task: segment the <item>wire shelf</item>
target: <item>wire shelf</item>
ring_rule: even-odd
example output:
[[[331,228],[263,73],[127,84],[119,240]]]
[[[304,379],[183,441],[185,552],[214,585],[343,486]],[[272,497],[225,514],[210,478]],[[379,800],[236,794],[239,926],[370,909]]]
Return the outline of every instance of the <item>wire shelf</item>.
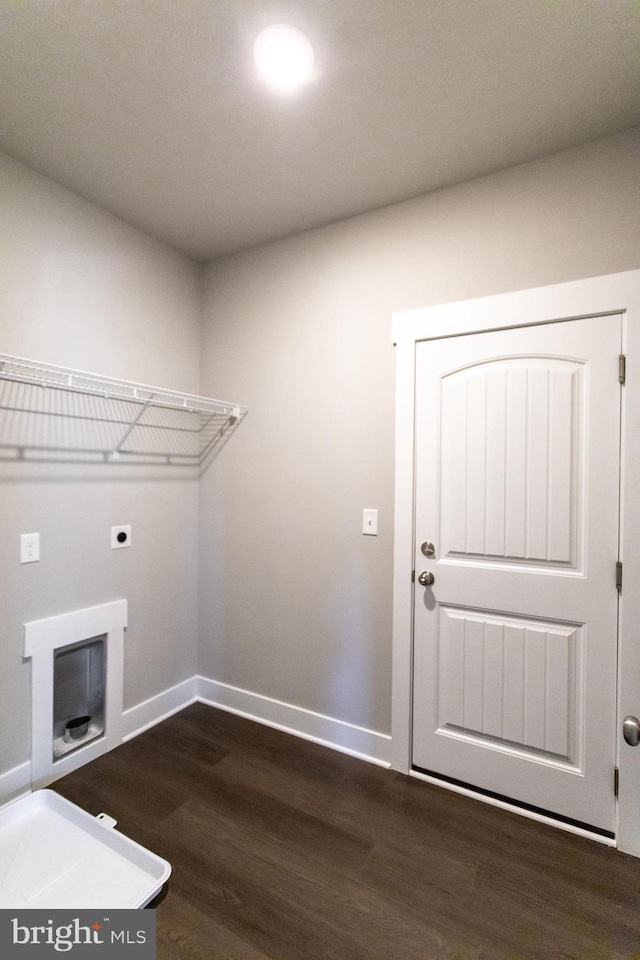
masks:
[[[102,376],[7,355],[0,353],[0,460],[18,461],[81,462],[106,462],[206,467],[247,413],[246,407],[229,402]]]

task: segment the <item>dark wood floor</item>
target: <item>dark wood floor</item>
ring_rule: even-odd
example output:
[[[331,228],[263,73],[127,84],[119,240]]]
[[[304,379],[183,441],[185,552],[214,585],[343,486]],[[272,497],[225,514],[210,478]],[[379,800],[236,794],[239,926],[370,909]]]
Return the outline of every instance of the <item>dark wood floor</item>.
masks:
[[[54,784],[52,788],[92,813],[105,812],[118,819],[118,829],[170,861],[174,869],[165,898],[157,905],[159,960],[445,960],[565,960],[640,959],[640,861],[591,842],[210,708],[195,705]]]

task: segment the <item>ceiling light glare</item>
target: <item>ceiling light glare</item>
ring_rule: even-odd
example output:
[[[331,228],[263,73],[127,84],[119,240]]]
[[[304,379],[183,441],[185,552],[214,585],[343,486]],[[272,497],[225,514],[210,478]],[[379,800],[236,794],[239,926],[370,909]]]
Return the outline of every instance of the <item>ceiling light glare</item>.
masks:
[[[281,93],[289,93],[298,89],[311,79],[314,60],[313,48],[305,34],[297,28],[287,25],[278,24],[265,28],[258,36],[254,45],[254,58],[259,74],[269,86]]]

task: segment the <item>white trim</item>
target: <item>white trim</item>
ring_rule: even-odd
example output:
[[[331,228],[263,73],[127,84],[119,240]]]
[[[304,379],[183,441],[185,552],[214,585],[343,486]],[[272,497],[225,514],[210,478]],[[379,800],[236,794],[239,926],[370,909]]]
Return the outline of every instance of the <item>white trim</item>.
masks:
[[[443,781],[438,778],[427,775],[415,770],[411,770],[409,775],[415,779],[419,779],[452,792],[466,796],[483,802],[487,804],[519,815],[597,842],[612,847],[616,846],[615,839],[606,837],[590,831],[515,805],[499,799],[481,794],[473,790]]]
[[[550,322],[561,313],[567,320],[622,312],[637,299],[640,269],[615,274],[590,278],[466,301],[462,301],[397,313],[392,316],[392,334],[394,344],[413,343],[417,341]],[[495,317],[496,308],[512,310],[512,319],[496,328]],[[467,308],[471,302],[474,307],[472,316]],[[567,307],[558,306],[558,297]]]
[[[386,768],[390,767],[390,736],[214,680],[195,675],[128,709],[123,713],[121,738],[102,749],[102,753],[134,738],[195,702],[199,702],[237,715]],[[0,805],[32,790],[32,763],[27,761],[0,775]],[[56,766],[54,774],[47,782],[52,782],[70,771]],[[80,755],[84,764],[83,750],[69,756]],[[82,764],[76,761],[73,770]]]
[[[124,711],[123,720],[123,730],[122,743],[132,739],[178,712],[196,701],[197,678],[194,676]]]
[[[623,852],[640,857],[640,750],[628,746],[622,736],[622,725],[625,715],[640,716],[640,645],[638,641],[638,626],[640,622],[640,512],[638,477],[638,466],[640,462],[640,369],[640,271],[634,271],[636,282],[626,301],[627,311],[623,326],[627,369],[626,383],[623,388],[620,558],[623,562],[623,580],[619,611],[620,636],[619,647],[618,738],[619,791],[618,804],[618,846]]]
[[[31,762],[27,761],[20,764],[0,775],[0,804],[7,803],[31,792]]]
[[[620,606],[620,672],[618,729],[619,785],[617,838],[620,850],[640,857],[640,751],[628,747],[621,738],[622,718],[628,714],[640,716],[640,647],[636,637],[640,614],[640,513],[637,483],[637,466],[640,462],[640,374],[633,369],[640,364],[640,269],[621,273],[462,302],[394,314],[391,333],[396,347],[396,460],[392,707],[392,768],[407,774],[411,765],[413,589],[411,581],[414,552],[413,508],[414,446],[414,400],[416,343],[422,340],[461,335],[496,329],[496,308],[503,317],[506,306],[512,318],[498,329],[552,322],[561,315],[567,319],[622,312],[626,331],[627,377],[623,398],[623,464],[621,494],[621,558],[624,562],[624,580]]]
[[[54,649],[107,633],[113,630],[124,629],[127,625],[127,601],[123,599],[92,607],[30,622],[24,624],[24,658],[30,658],[39,653],[51,653]]]
[[[390,764],[390,736],[252,692],[224,683],[198,676],[198,701],[221,709],[352,756],[388,768]]]
[[[412,580],[414,545],[414,526],[413,522],[414,502],[414,402],[415,380],[415,341],[404,340],[396,344],[396,434],[394,536],[392,662],[392,768],[407,775],[411,767],[413,658],[412,653],[414,587]]]
[[[127,601],[123,599],[24,624],[24,657],[32,659],[31,702],[31,771],[32,785],[41,788],[110,750],[121,742],[122,726],[124,634],[127,623]],[[106,684],[104,710],[104,734],[54,761],[52,747],[54,650],[102,635],[106,636]]]

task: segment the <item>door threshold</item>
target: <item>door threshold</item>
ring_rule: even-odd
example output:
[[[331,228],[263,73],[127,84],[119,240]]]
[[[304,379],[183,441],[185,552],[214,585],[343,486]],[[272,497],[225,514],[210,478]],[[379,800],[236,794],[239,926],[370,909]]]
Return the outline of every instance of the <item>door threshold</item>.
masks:
[[[412,766],[409,772],[410,776],[499,808],[597,842],[615,848],[617,844],[615,835],[611,832],[552,814],[531,806],[493,793],[418,767]]]

